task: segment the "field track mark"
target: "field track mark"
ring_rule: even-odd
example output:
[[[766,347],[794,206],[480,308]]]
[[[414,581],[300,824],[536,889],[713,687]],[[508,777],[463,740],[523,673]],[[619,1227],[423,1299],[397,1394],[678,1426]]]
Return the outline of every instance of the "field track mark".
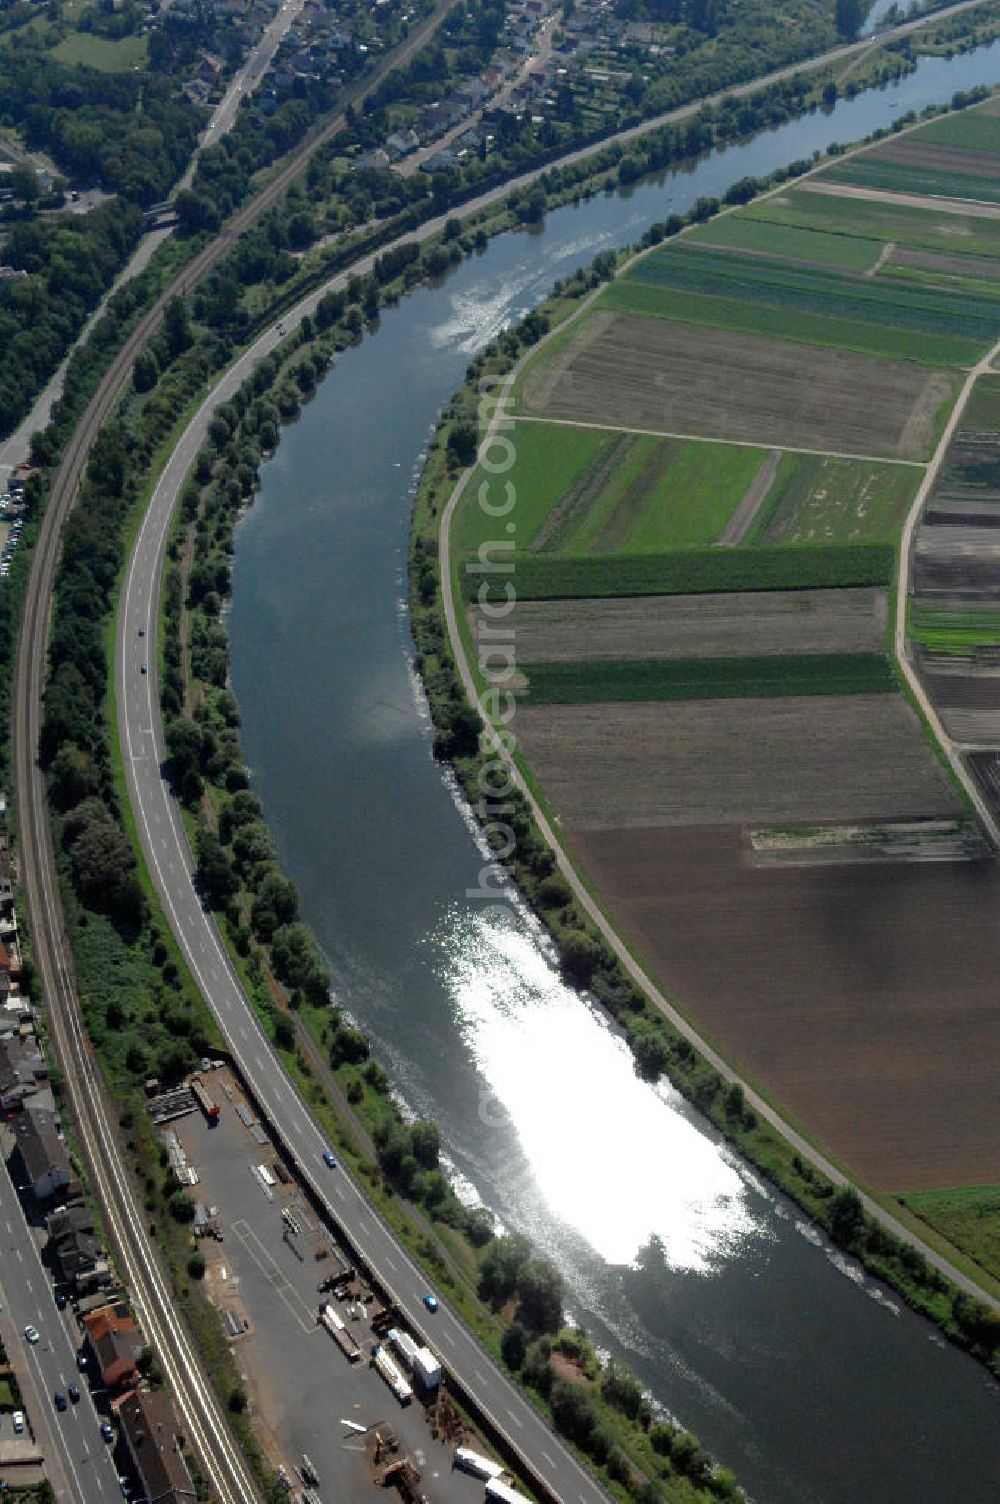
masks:
[[[626,427],[616,424],[587,420],[519,413],[516,418],[516,423],[534,423],[618,433],[645,435],[659,438],[718,445],[721,441],[715,437],[700,434],[635,427]],[[786,453],[812,455],[828,458],[854,460],[869,464],[896,465],[925,471],[926,462],[898,457],[785,445],[769,445],[779,455]],[[741,441],[731,447],[754,448],[753,443]]]
[[[868,279],[874,279],[896,249],[896,242],[888,241],[884,245],[874,265],[862,273],[863,278]]]
[[[834,183],[819,179],[807,179],[796,184],[797,188],[805,191],[833,196],[873,201],[891,206],[916,208],[924,211],[992,219],[1000,218],[1000,205],[990,204],[974,199],[960,199],[904,193],[840,183]]]
[[[715,544],[720,547],[734,547],[743,541],[772,487],[783,452],[773,448],[757,472]]]
[[[618,465],[625,463],[635,443],[635,437],[620,431],[617,436],[601,448],[585,471],[550,513],[531,542],[530,549],[533,553],[557,549],[564,544],[575,522],[584,518],[591,505],[597,501]]]
[[[666,457],[669,466],[670,455],[664,456],[663,451],[666,446],[661,443],[656,445],[644,464],[623,492],[610,516],[606,520],[594,542],[593,551],[599,553],[613,552],[623,545],[634,524],[642,514],[665,468],[663,462]]]

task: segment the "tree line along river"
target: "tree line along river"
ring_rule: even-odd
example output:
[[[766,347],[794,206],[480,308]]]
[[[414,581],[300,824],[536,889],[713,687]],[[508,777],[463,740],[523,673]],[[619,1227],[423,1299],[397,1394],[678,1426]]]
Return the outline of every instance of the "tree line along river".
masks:
[[[626,1049],[602,1016],[561,982],[536,924],[515,902],[506,921],[468,897],[482,864],[473,822],[431,754],[431,732],[412,664],[404,584],[412,490],[431,427],[480,347],[546,296],[553,282],[603,250],[636,240],[649,223],[837,141],[858,139],[902,113],[1000,79],[1000,44],[950,60],[926,59],[895,87],[859,96],[634,188],[551,213],[540,227],[499,237],[436,286],[420,288],[383,317],[379,333],[343,356],[263,471],[260,496],[238,530],[230,626],[233,686],[242,708],[244,750],[282,861],[330,964],[342,1003],[367,1032],[406,1104],[437,1121],[458,1180],[493,1209],[506,1229],[526,1232],[565,1274],[571,1311],[600,1347],[627,1359],[657,1400],[738,1476],[758,1504],[915,1504],[933,1500],[993,1504],[1000,1484],[999,1385],[821,1239],[791,1205],[763,1184],[668,1086],[639,1082]]]

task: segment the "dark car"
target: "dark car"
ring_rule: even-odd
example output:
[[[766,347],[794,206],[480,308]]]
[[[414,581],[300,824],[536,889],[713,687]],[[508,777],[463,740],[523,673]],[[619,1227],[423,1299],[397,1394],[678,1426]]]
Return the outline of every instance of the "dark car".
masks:
[[[76,1365],[79,1371],[84,1372],[87,1366],[87,1359],[86,1354],[82,1351],[78,1351],[76,1355]]]
[[[68,1387],[68,1394],[70,1402],[74,1404],[78,1403],[80,1399],[80,1392],[77,1386],[71,1383]]]
[[[333,1153],[328,1149],[323,1152],[323,1158],[324,1162],[329,1168],[337,1168],[337,1160]]]
[[[433,1294],[428,1293],[423,1296],[423,1303],[429,1312],[436,1312],[438,1308],[438,1300]]]
[[[67,1400],[65,1395],[60,1391],[55,1391],[54,1396],[54,1401],[57,1411],[64,1412],[67,1408]]]
[[[106,1420],[102,1420],[100,1424],[100,1433],[105,1442],[111,1442],[114,1438],[114,1432],[110,1422]]]

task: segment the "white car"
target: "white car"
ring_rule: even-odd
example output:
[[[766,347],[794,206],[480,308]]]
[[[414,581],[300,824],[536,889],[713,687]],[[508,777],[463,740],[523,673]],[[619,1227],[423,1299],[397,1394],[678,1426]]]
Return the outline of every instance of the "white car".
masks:
[[[13,1413],[12,1420],[13,1427],[15,1434],[22,1434],[24,1430],[25,1421],[23,1412],[18,1410]]]
[[[29,1344],[37,1344],[39,1340],[39,1333],[33,1325],[27,1325],[24,1330],[25,1337]]]

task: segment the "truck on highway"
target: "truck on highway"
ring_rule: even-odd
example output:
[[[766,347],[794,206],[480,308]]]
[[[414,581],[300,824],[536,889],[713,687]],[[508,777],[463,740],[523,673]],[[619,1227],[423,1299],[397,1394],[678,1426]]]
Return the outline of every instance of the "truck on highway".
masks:
[[[413,1396],[413,1390],[400,1369],[386,1351],[384,1344],[374,1347],[372,1361],[401,1404],[408,1405]]]
[[[505,1470],[501,1464],[492,1460],[470,1448],[460,1446],[456,1448],[452,1464],[460,1470],[466,1472],[479,1479],[488,1480],[502,1477]]]

